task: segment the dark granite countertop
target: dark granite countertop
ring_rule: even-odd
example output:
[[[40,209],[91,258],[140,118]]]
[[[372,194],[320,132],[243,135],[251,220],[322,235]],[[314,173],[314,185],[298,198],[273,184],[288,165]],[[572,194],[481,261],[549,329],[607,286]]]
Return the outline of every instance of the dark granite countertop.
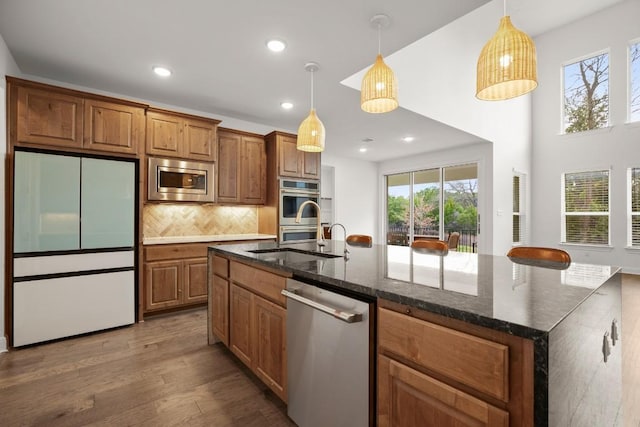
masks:
[[[514,263],[508,257],[452,252],[443,257],[414,252],[410,247],[378,245],[368,248],[346,246],[350,253],[347,261],[343,256],[345,242],[328,240],[323,252],[342,256],[334,258],[307,259],[303,256],[277,257],[272,253],[253,253],[248,251],[276,248],[317,251],[316,243],[280,244],[274,242],[213,246],[208,250],[234,258],[292,273],[295,279],[314,282],[318,285],[367,297],[378,297],[526,338],[535,339],[547,334],[601,285],[621,269],[617,267],[573,263],[566,269]]]

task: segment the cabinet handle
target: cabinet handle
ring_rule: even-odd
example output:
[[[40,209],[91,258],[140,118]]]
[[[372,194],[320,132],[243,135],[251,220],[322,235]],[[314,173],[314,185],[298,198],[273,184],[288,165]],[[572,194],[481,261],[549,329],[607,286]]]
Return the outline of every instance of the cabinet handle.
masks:
[[[616,343],[619,339],[619,335],[618,330],[617,319],[613,319],[611,327],[611,338],[612,344],[614,347]]]
[[[604,359],[605,364],[606,363],[611,352],[608,337],[609,337],[609,333],[608,331],[604,334],[603,338],[602,351]]]

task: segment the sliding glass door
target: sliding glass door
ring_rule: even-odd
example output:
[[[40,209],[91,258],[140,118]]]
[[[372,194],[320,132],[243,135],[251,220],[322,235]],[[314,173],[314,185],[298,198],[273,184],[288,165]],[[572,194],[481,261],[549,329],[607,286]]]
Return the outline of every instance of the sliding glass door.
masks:
[[[390,175],[386,176],[387,188],[387,244],[408,246],[413,240],[428,239],[437,239],[449,241],[451,249],[472,252],[477,251],[477,218],[478,196],[477,164],[473,163]]]

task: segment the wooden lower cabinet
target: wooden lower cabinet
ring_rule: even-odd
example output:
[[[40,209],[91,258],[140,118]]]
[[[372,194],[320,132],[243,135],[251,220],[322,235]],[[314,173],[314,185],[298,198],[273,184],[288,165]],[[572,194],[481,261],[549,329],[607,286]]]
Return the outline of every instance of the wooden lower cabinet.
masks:
[[[286,403],[287,399],[286,319],[286,300],[280,294],[286,283],[285,277],[245,264],[214,255],[211,262],[213,273],[211,280],[210,310],[211,332],[226,345],[244,363],[281,399]]]
[[[533,426],[533,378],[534,370],[532,341],[384,300],[378,300],[378,334],[377,419],[379,427],[448,426]]]
[[[378,361],[378,427],[395,426],[412,427],[435,426],[509,426],[509,416],[508,412],[450,386],[408,366],[380,354]]]
[[[253,341],[255,345],[254,358],[254,370],[257,376],[263,381],[283,400],[287,400],[286,392],[287,364],[285,343],[286,339],[286,309],[255,295],[253,301]]]
[[[186,305],[190,305],[207,302],[206,277],[207,261],[206,257],[186,260],[164,261],[145,263],[145,311],[162,310]]]

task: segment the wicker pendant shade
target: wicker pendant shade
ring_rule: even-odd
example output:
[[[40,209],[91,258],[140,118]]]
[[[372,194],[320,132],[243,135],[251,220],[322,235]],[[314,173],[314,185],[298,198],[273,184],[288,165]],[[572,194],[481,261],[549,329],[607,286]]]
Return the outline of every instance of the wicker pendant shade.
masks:
[[[386,65],[381,54],[381,28],[389,26],[389,17],[383,14],[379,14],[372,17],[370,23],[378,30],[378,54],[374,64],[367,72],[362,80],[361,89],[361,107],[363,111],[370,113],[384,113],[392,111],[398,107],[398,87],[396,78],[391,68]]]
[[[314,88],[313,73],[319,69],[318,63],[310,62],[305,65],[305,70],[311,73],[311,109],[307,118],[303,120],[299,127],[297,135],[297,142],[296,146],[297,150],[308,152],[321,152],[324,150],[325,142],[325,127],[316,114],[313,101]]]
[[[381,54],[378,54],[375,63],[367,72],[362,81],[361,90],[361,107],[365,112],[372,113],[383,113],[391,111],[398,107],[397,92],[397,82],[393,71],[384,62]]]
[[[482,49],[477,65],[477,90],[476,97],[481,100],[503,100],[513,98],[527,93],[537,88],[536,48],[531,38],[526,34],[513,26],[509,16],[502,16],[498,30]]]
[[[325,142],[325,129],[323,124],[317,116],[315,109],[312,108],[309,115],[299,126],[297,137],[297,149],[301,151],[312,152],[321,152],[324,150]]]

